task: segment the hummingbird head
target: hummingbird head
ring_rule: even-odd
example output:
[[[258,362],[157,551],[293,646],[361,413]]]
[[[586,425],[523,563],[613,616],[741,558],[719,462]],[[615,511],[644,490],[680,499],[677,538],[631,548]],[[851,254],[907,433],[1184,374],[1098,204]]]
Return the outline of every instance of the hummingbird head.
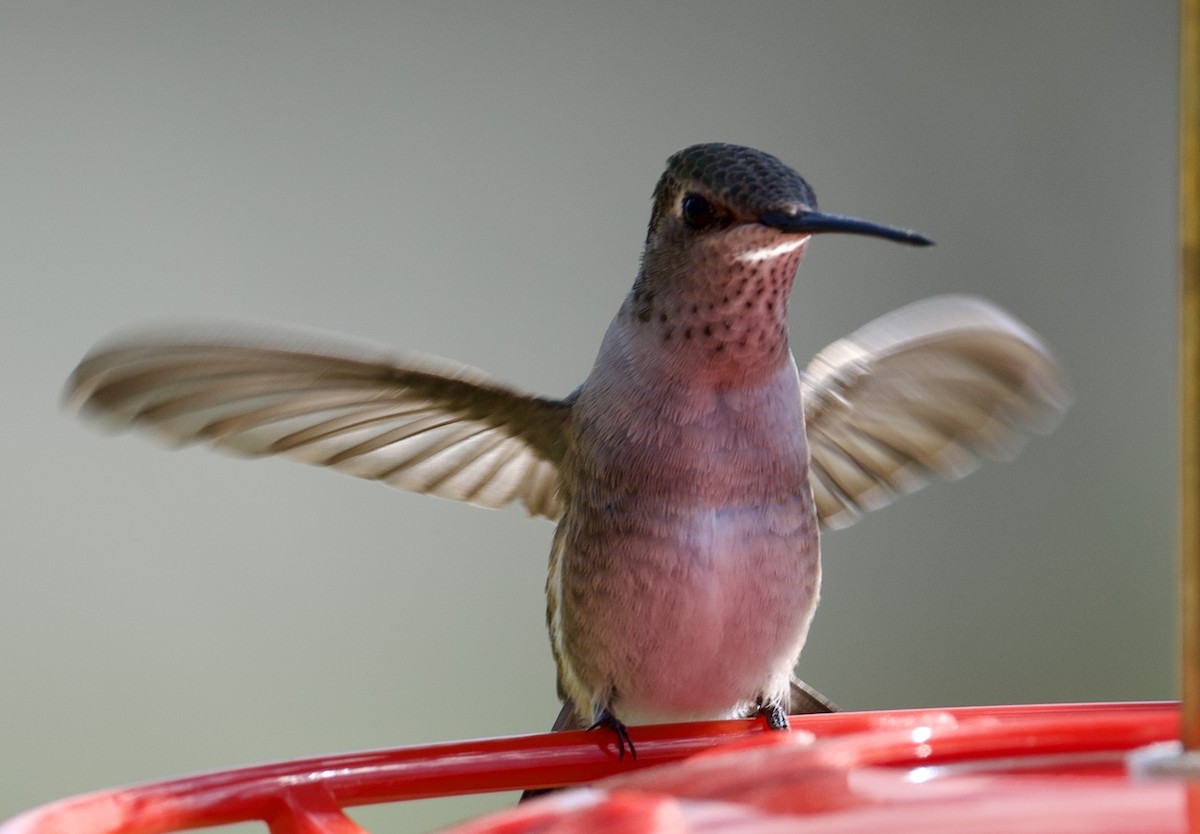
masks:
[[[914,245],[926,246],[932,242],[917,233],[818,211],[814,191],[800,175],[772,155],[742,146],[714,143],[691,146],[672,155],[657,185],[641,270],[625,307],[631,325],[649,342],[659,342],[656,353],[670,356],[672,362],[699,359],[708,365],[728,365],[735,373],[742,374],[749,365],[771,366],[787,353],[787,304],[795,273],[811,235],[835,232],[871,236]]]
[[[756,224],[789,235],[801,236],[833,232],[877,237],[917,246],[931,245],[932,241],[916,232],[877,224],[849,217],[818,212],[814,191],[800,175],[775,157],[752,148],[722,143],[706,143],[685,148],[672,156],[655,189],[653,210],[648,235],[648,243],[658,236],[696,237],[714,234],[742,224]]]

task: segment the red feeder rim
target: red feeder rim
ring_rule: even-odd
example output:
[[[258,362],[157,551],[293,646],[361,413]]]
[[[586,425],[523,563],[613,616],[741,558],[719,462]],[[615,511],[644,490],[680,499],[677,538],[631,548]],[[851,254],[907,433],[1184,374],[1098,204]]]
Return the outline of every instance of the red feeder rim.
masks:
[[[1178,705],[1119,703],[860,712],[792,717],[792,734],[768,733],[756,719],[634,728],[639,759],[619,761],[611,738],[605,733],[570,732],[478,740],[327,756],[235,769],[92,793],[40,807],[0,824],[0,834],[53,834],[86,831],[96,834],[146,834],[257,820],[265,822],[273,834],[313,832],[363,833],[342,808],[419,798],[600,782],[589,793],[565,792],[463,825],[459,832],[593,831],[612,822],[634,831],[767,831],[803,815],[806,828],[841,818],[834,828],[810,830],[867,831],[891,820],[908,830],[978,830],[979,819],[961,813],[1003,800],[1007,813],[990,819],[1049,823],[1021,830],[1058,832],[1068,808],[1080,820],[1098,808],[1109,823],[1126,820],[1107,805],[1137,809],[1140,828],[1088,827],[1086,831],[1187,831],[1181,781],[1135,779],[1125,772],[1128,752],[1179,738]],[[947,785],[956,801],[946,803]]]

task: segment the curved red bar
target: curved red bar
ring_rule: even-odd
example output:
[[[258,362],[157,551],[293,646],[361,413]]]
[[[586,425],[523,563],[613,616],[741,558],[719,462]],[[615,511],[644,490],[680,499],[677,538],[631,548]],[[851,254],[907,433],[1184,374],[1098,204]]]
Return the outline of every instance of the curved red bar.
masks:
[[[944,766],[984,759],[1128,750],[1148,743],[1178,738],[1178,705],[1165,703],[1028,706],[846,713],[792,717],[792,734],[767,733],[756,719],[633,728],[638,760],[619,762],[612,739],[605,733],[572,732],[480,740],[319,757],[223,771],[98,792],[56,802],[28,812],[0,825],[0,834],[51,834],[86,831],[96,834],[149,834],[254,820],[266,821],[274,834],[321,832],[356,834],[362,830],[341,812],[345,807],[428,797],[588,783],[617,774],[607,785],[624,799],[573,807],[573,812],[590,814],[592,826],[562,830],[595,830],[600,818],[632,820],[678,808],[679,798],[744,803],[747,811],[809,815],[838,808],[878,809],[877,797],[858,795],[847,774],[874,769]],[[522,819],[560,813],[565,793],[549,802],[531,803],[496,817],[497,828],[488,828],[490,816],[461,830],[524,832]],[[685,765],[648,772],[644,768],[688,759]],[[632,800],[624,792],[635,789],[641,798]]]

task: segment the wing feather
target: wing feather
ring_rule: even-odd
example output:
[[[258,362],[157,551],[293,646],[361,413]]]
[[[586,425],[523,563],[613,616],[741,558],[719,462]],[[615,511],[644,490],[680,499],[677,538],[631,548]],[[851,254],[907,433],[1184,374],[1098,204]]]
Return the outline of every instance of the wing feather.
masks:
[[[950,295],[920,301],[883,316],[819,352],[802,375],[814,497],[822,523],[829,528],[847,527],[861,516],[925,485],[934,476],[956,480],[974,470],[983,459],[1009,460],[1021,449],[1029,433],[1045,433],[1055,426],[1072,399],[1065,378],[1051,354],[1035,334],[1003,310],[977,297]]]
[[[79,364],[67,385],[67,404],[117,429],[146,427],[172,446],[206,442],[217,448],[245,456],[280,455],[411,490],[492,508],[520,500],[532,514],[556,518],[560,513],[557,479],[571,407],[567,401],[536,397],[498,384],[476,369],[439,359],[396,356],[372,346],[287,331],[249,330],[187,332],[177,329],[122,338],[98,347]]]

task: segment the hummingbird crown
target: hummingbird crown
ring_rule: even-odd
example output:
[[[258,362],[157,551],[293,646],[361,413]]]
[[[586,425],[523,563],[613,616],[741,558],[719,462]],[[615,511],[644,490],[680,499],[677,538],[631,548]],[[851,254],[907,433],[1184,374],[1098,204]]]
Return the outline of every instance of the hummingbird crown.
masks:
[[[756,220],[765,215],[774,214],[793,215],[817,210],[816,197],[811,187],[797,172],[770,154],[747,147],[722,143],[707,143],[690,146],[671,156],[654,192],[655,204],[650,226],[651,233],[655,230],[660,219],[674,208],[676,201],[693,192],[720,205],[711,207],[714,212],[738,215],[742,220]]]

